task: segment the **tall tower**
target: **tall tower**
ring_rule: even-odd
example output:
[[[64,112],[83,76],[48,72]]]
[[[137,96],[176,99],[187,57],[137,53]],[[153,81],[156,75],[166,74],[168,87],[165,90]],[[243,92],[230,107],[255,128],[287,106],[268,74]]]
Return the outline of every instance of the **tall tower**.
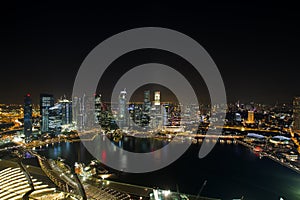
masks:
[[[144,93],[144,109],[143,109],[145,113],[149,113],[151,108],[150,92],[150,91],[151,90],[145,90]]]
[[[72,98],[72,118],[75,123],[77,131],[81,131],[82,127],[82,123],[81,110],[81,98],[76,96]]]
[[[254,123],[254,111],[248,111],[248,118],[247,123]]]
[[[161,108],[160,95],[160,91],[155,91],[154,94],[154,103],[152,111],[151,124],[152,128],[159,128],[161,127],[163,122],[162,121]]]
[[[55,135],[59,134],[61,132],[62,126],[62,104],[58,103],[51,107],[49,109],[49,132],[50,132]]]
[[[24,98],[24,129],[25,141],[28,142],[30,137],[32,133],[32,103],[31,99],[30,94],[26,94]]]
[[[62,110],[61,109],[62,119],[62,125],[71,124],[72,122],[72,102],[68,100],[65,98],[60,100],[59,99],[59,104],[61,104],[61,108]]]
[[[119,115],[118,117],[119,125],[123,126],[127,126],[126,120],[127,121],[126,99],[127,93],[125,88],[124,90],[120,92],[119,99]]]
[[[294,119],[293,130],[298,131],[296,132],[300,132],[300,97],[295,97],[293,101],[293,115]]]
[[[163,126],[165,126],[169,125],[168,114],[169,110],[169,106],[171,105],[167,104],[164,104],[163,107]]]
[[[54,106],[54,99],[53,95],[49,94],[40,94],[40,117],[41,115],[40,127],[41,133],[44,133],[49,131],[49,108]]]
[[[98,125],[99,124],[101,119],[102,103],[101,98],[101,94],[95,94],[95,121]]]
[[[156,106],[160,106],[160,91],[155,91],[154,96],[154,105]]]

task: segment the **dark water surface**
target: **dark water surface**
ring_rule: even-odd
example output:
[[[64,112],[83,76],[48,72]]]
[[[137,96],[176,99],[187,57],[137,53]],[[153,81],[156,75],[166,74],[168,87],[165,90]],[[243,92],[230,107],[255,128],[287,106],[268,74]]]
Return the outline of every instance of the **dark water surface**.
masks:
[[[209,155],[202,159],[198,159],[199,144],[193,144],[179,159],[170,165],[160,170],[149,173],[139,174],[123,173],[115,179],[119,181],[151,187],[159,187],[163,189],[170,189],[176,191],[177,187],[181,193],[198,194],[203,182],[207,179],[207,183],[202,191],[201,196],[205,196],[226,199],[238,198],[244,196],[245,199],[251,199],[255,200],[260,199],[269,200],[282,198],[290,200],[300,200],[300,175],[297,173],[267,158],[261,159],[250,150],[238,144],[217,144]],[[49,158],[55,159],[58,157],[64,158],[70,166],[74,166],[74,162],[83,162],[87,164],[95,158],[88,152],[82,143],[78,142],[76,143],[63,143],[51,145],[44,147],[39,153]],[[149,150],[153,147],[166,142],[160,141],[145,141],[148,139],[134,138],[127,138],[125,142],[120,142],[119,145],[127,149],[140,152]]]

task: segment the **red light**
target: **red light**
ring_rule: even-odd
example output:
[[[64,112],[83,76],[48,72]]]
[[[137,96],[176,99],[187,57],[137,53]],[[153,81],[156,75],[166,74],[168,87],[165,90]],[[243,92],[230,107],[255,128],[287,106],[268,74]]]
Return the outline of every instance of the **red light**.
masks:
[[[107,161],[106,160],[106,151],[103,151],[101,157],[103,162]]]
[[[30,94],[28,92],[27,96],[30,97]]]

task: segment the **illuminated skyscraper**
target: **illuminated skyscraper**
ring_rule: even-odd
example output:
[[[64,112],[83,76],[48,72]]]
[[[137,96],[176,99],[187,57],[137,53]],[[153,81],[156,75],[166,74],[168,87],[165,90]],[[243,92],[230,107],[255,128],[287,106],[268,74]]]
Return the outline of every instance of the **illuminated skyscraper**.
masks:
[[[61,104],[61,108],[62,120],[62,125],[71,124],[72,122],[72,102],[68,100],[65,98],[60,100],[59,99],[58,103]]]
[[[155,91],[154,96],[154,105],[157,106],[159,105],[160,107],[160,91]]]
[[[248,118],[247,123],[254,123],[254,111],[248,111]]]
[[[61,132],[62,126],[61,128],[62,122],[62,104],[57,103],[52,107],[49,108],[49,132],[50,132],[55,135],[59,134]]]
[[[169,125],[169,118],[168,114],[169,110],[169,104],[164,104],[163,107],[163,126],[165,126]]]
[[[127,93],[125,88],[124,90],[120,92],[119,99],[119,113],[118,117],[119,125],[123,126],[127,126],[126,121],[127,123],[127,114],[126,103],[126,99]]]
[[[126,111],[126,98],[127,94],[126,90],[124,90],[120,92],[119,99],[119,119],[124,119]]]
[[[82,130],[83,120],[81,112],[81,98],[79,97],[73,97],[72,102],[72,118],[75,123],[77,130],[80,131]]]
[[[235,113],[234,121],[235,120],[237,122],[241,122],[242,120],[241,114],[239,113]],[[248,120],[249,120],[249,119],[248,118]]]
[[[65,98],[64,99],[60,99],[55,105],[48,108],[48,131],[56,135],[60,133],[63,129],[63,125],[67,125],[72,124],[72,117],[73,119],[72,110],[72,101],[70,101]]]
[[[154,102],[153,106],[151,110],[151,119],[150,126],[153,128],[159,128],[163,125],[161,111],[160,93],[160,92],[161,91],[155,91],[154,94]]]
[[[49,108],[54,106],[54,99],[53,95],[47,94],[40,94],[40,114],[41,118],[40,127],[41,133],[44,133],[49,131]]]
[[[30,94],[26,94],[24,98],[24,130],[25,140],[26,142],[30,140],[29,139],[32,133],[32,103],[31,99]]]
[[[147,90],[145,91],[144,92],[144,113],[149,113],[151,108],[150,92],[150,90]]]
[[[101,118],[102,104],[101,99],[101,95],[99,94],[95,94],[95,122],[98,123],[100,122]]]
[[[295,97],[293,101],[293,115],[294,119],[293,128],[295,131],[300,132],[300,97]]]

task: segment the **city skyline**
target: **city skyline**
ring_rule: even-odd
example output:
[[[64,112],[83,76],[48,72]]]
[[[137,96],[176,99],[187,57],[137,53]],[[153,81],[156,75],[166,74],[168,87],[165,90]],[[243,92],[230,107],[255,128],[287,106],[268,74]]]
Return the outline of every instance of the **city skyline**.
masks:
[[[240,99],[236,99],[227,103],[228,106],[239,103],[243,105],[248,106],[254,103],[259,105],[274,106],[288,106],[293,107],[294,99],[300,97],[300,95],[298,96],[294,96],[286,101],[282,101],[268,102],[255,101],[255,99],[249,99],[245,101],[241,101]],[[137,93],[135,90],[134,94],[132,94],[131,98],[126,102],[131,103],[139,103],[143,102],[143,93]],[[36,96],[32,96],[30,92],[25,95],[31,95],[32,105],[39,106],[40,108],[40,95],[44,94],[46,93],[40,93]],[[178,101],[175,95],[173,94],[169,97],[164,96],[163,100],[160,102],[166,102],[177,103]],[[58,103],[60,100],[64,99],[68,99],[72,102],[72,97],[67,97],[66,95],[58,97],[52,95],[54,99],[54,103]],[[13,103],[11,102],[7,103],[3,102],[0,102],[0,105],[17,105],[21,106],[23,105],[23,101],[22,97],[24,97],[24,93],[21,97],[21,102],[17,103]],[[113,103],[117,104],[117,100],[116,102],[105,100],[104,103],[109,103],[107,104]],[[199,105],[212,105],[209,103],[199,103]],[[152,94],[151,98],[151,102],[155,102],[154,98],[155,98]],[[96,93],[97,95],[101,95],[101,93]],[[92,94],[89,96],[93,96],[96,94]],[[156,90],[154,90],[150,92],[154,92]]]
[[[14,3],[13,8],[4,6],[0,32],[0,67],[0,199],[19,200],[23,199],[138,200],[264,199],[300,199],[300,90],[299,84],[300,64],[299,54],[300,40],[300,15],[298,3],[269,1],[231,2],[164,2],[147,1],[114,3],[76,1],[70,2],[23,1]]]

